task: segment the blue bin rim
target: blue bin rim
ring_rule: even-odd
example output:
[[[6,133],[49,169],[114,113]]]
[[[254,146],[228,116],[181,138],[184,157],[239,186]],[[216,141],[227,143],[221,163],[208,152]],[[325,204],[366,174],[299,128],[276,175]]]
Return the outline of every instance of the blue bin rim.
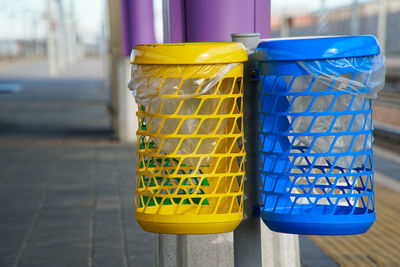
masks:
[[[306,37],[284,38],[269,39],[259,43],[256,52],[256,61],[287,61],[310,60],[332,59],[354,57],[367,56],[371,56],[380,54],[380,48],[377,39],[371,35],[362,35],[358,36],[322,36]]]

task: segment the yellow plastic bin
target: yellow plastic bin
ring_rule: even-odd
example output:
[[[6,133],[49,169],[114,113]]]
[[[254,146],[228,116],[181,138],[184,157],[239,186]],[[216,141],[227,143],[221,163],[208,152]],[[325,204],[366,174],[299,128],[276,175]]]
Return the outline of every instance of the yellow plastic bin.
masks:
[[[213,42],[209,43],[153,44],[136,46],[132,52],[132,77],[129,87],[134,91],[135,99],[139,106],[137,114],[139,126],[137,134],[136,191],[135,201],[136,207],[136,219],[144,230],[157,233],[186,234],[207,234],[233,231],[240,223],[243,213],[243,184],[245,152],[243,134],[243,62],[247,60],[247,55],[241,44],[229,42]]]

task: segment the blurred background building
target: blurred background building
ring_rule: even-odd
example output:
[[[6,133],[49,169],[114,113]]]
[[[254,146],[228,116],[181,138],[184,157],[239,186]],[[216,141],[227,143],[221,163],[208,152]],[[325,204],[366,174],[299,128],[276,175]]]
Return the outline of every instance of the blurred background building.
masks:
[[[399,22],[400,8],[400,1],[394,0],[362,0],[334,1],[323,0],[319,1],[307,1],[314,2],[314,6],[310,6],[306,9],[300,6],[302,1],[293,2],[294,6],[278,7],[281,12],[273,14],[271,21],[271,38],[292,36],[293,37],[300,36],[329,35],[351,35],[368,34],[378,37],[380,42],[388,56],[393,55],[398,55],[400,51],[399,30],[397,26]],[[307,3],[303,4],[307,7]]]

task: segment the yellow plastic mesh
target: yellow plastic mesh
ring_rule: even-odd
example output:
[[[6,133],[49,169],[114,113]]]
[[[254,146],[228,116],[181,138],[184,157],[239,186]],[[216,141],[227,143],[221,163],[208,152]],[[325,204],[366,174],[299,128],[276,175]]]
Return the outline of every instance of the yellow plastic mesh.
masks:
[[[193,91],[195,96],[191,98],[177,97],[188,88],[184,86],[194,77],[175,77],[172,72],[163,77],[159,89],[159,93],[163,83],[166,79],[178,79],[176,91],[171,94],[158,95],[159,99],[146,105],[140,105],[137,114],[139,125],[137,133],[138,142],[137,159],[136,196],[135,200],[137,220],[144,217],[139,215],[161,215],[148,217],[148,220],[176,223],[186,222],[207,223],[227,221],[241,219],[243,211],[243,182],[245,149],[244,151],[242,102],[243,92],[242,78],[243,68],[241,63],[233,69],[212,88],[202,94],[195,94],[202,91],[202,84],[198,85]],[[196,73],[198,79],[202,74],[205,81],[208,77],[209,72]],[[188,64],[187,68],[195,67]]]

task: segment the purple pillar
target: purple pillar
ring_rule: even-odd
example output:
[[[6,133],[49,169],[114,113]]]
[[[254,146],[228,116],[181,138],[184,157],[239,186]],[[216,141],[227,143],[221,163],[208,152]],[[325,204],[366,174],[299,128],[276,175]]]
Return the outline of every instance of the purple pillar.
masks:
[[[128,51],[131,43],[130,32],[129,12],[129,0],[121,0],[121,24],[122,30],[121,28],[122,40],[122,52],[124,56],[128,56],[130,52]]]
[[[175,0],[170,0],[170,30],[171,42],[218,41],[231,41],[231,33],[252,33],[256,32],[261,34],[261,38],[269,37],[270,31],[270,0]]]
[[[266,38],[270,37],[270,33],[271,11],[271,0],[253,0],[255,1],[254,22],[254,28],[255,26],[254,32],[259,33],[260,33],[260,38]]]
[[[154,28],[153,5],[153,1],[147,0],[121,0],[121,9],[123,48],[123,56],[129,56],[131,51],[134,46],[138,44],[151,43],[155,42]]]
[[[170,16],[170,39],[171,43],[176,43],[185,42],[186,38],[185,25],[185,13],[184,9],[185,5],[184,0],[169,0],[170,10],[169,8]]]
[[[186,1],[186,31],[187,41],[195,42],[198,41],[231,41],[231,33],[249,33],[254,32],[254,1],[232,0],[202,0],[200,1]]]

